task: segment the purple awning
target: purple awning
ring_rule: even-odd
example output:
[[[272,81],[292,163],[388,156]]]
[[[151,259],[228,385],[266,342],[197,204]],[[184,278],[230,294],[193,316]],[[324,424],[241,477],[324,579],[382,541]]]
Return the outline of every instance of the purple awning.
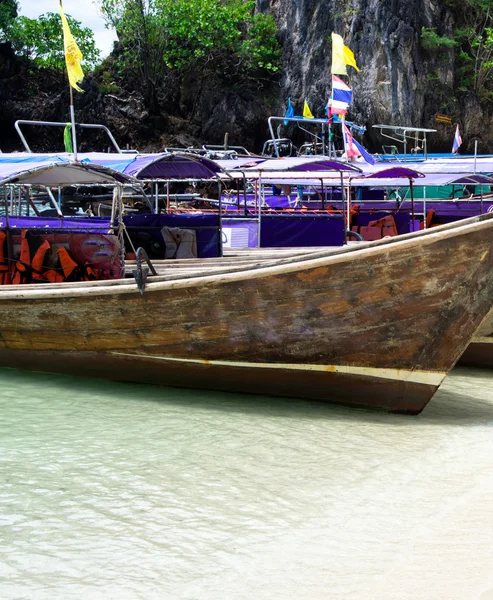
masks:
[[[158,155],[154,154],[150,155],[138,155],[124,170],[125,173],[132,175],[140,179],[158,179],[162,180],[179,179],[210,179],[214,177],[222,171],[221,167],[215,162],[207,158],[191,154],[185,154],[171,153]]]
[[[393,166],[388,168],[371,173],[366,176],[369,178],[406,178],[404,177],[413,178],[420,178],[424,177],[423,173],[406,167],[398,166]]]
[[[436,187],[448,185],[462,185],[473,184],[493,185],[493,177],[480,174],[464,173],[455,173],[450,174],[444,173],[428,173],[415,182],[415,186],[422,186],[426,187],[431,186]],[[395,188],[402,187],[409,187],[409,177],[403,178],[399,178],[365,176],[351,179],[351,185],[354,187]]]
[[[361,173],[361,169],[352,164],[331,160],[323,159],[325,160],[319,160],[298,165],[291,168],[290,170],[295,171],[332,171],[345,172],[349,171]]]
[[[362,172],[358,166],[324,157],[313,157],[288,157],[276,159],[269,159],[251,168],[244,167],[244,171],[247,176],[251,172],[264,171],[262,172],[273,171],[279,172],[294,171],[298,172],[321,171],[354,172]]]

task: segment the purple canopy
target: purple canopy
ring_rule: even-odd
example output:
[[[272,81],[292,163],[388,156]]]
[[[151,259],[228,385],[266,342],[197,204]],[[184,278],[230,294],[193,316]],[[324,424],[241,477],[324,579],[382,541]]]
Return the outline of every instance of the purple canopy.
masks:
[[[489,185],[493,184],[493,177],[481,174],[465,174],[461,175],[457,175],[454,179],[454,175],[448,176],[453,178],[448,184],[482,184]]]
[[[413,178],[420,178],[424,177],[424,174],[418,171],[404,167],[400,166],[393,166],[388,168],[371,173],[366,176],[368,178],[406,178],[404,177]]]
[[[246,175],[251,172],[264,171],[262,172],[272,171],[283,172],[292,171],[300,172],[317,171],[335,171],[339,172],[344,171],[361,173],[361,169],[355,165],[335,160],[326,157],[314,156],[310,157],[288,157],[277,159],[269,159],[251,168],[243,168]]]
[[[482,174],[456,173],[449,174],[445,173],[429,173],[420,178],[416,185],[425,187],[432,186],[459,185],[476,184],[493,185],[493,178]],[[365,177],[352,178],[351,185],[355,187],[392,188],[405,187],[409,187],[409,177],[403,178],[398,178],[365,176]]]
[[[137,177],[139,179],[158,179],[162,180],[177,179],[210,179],[222,172],[222,168],[215,162],[207,158],[191,154],[168,153],[159,155],[154,154],[146,155],[139,155],[124,169],[124,173]]]
[[[334,160],[321,159],[323,160],[320,160],[298,165],[291,168],[290,170],[295,171],[332,171],[332,170],[341,172],[342,171],[351,171],[361,173],[361,169],[356,166],[352,164],[341,162]]]

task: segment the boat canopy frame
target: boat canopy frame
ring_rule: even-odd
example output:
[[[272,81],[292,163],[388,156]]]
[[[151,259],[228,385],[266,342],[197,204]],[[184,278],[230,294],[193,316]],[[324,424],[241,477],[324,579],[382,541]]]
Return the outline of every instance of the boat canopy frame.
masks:
[[[415,145],[413,150],[417,151],[411,154],[410,158],[414,160],[416,159],[416,155],[418,149],[423,151],[423,155],[426,160],[427,156],[427,134],[436,132],[436,129],[419,128],[413,127],[399,126],[380,124],[376,124],[371,127],[379,130],[382,137],[386,138],[403,145],[404,153],[403,151],[405,161],[407,158],[407,145],[414,140]],[[421,142],[422,146],[418,146]]]
[[[71,123],[63,122],[39,121],[29,120],[17,120],[14,125],[24,147],[27,152],[32,153],[32,151],[20,127],[21,125],[42,126],[61,127],[65,127],[72,124]],[[121,149],[115,139],[108,127],[101,124],[91,124],[75,123],[75,128],[99,129],[105,132],[110,140],[117,153],[121,154],[130,153],[130,154],[137,153],[135,150],[129,150]]]

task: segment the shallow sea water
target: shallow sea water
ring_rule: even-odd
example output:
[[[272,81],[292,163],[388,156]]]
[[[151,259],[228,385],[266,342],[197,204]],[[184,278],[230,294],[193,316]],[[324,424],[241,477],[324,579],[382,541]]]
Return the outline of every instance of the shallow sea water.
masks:
[[[493,371],[456,368],[420,417],[390,415],[308,401],[174,389],[0,369],[0,598],[38,600],[105,599],[249,600],[394,599],[493,599]]]

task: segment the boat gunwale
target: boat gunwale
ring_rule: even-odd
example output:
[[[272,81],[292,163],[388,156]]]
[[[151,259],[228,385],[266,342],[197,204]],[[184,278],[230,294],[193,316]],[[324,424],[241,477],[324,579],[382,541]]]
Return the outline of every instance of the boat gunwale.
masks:
[[[386,253],[391,249],[434,244],[441,239],[463,235],[464,231],[493,227],[493,212],[428,229],[369,242],[362,247],[358,245],[319,251],[299,256],[274,259],[272,264],[241,267],[236,270],[210,275],[197,274],[160,281],[151,276],[147,281],[144,294],[172,289],[182,289],[213,284],[223,284],[242,280],[255,279],[335,265],[345,261],[349,262],[370,256]],[[55,299],[60,298],[131,294],[139,291],[135,282],[129,278],[88,282],[76,282],[45,284],[41,290],[39,284],[28,284],[0,286],[0,300]]]

